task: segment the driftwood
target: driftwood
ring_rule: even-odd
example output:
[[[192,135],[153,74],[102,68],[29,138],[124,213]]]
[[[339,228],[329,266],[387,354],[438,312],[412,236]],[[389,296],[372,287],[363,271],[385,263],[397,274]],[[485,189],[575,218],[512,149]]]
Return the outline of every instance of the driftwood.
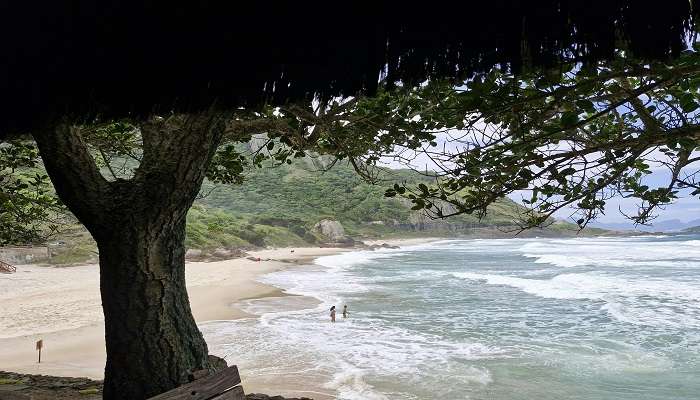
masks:
[[[0,272],[5,273],[12,273],[16,272],[16,267],[7,263],[0,261]]]
[[[206,371],[197,371],[191,375],[195,380],[192,382],[179,387],[151,398],[147,400],[245,400],[244,391],[240,385],[241,381],[237,366],[232,366],[209,375]]]

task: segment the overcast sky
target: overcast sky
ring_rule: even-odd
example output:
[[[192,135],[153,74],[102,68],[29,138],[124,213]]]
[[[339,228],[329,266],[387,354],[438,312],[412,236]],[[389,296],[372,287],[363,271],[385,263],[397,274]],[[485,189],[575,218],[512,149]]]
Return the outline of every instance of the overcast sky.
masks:
[[[674,203],[665,207],[665,209],[659,211],[657,221],[676,219],[685,222],[700,218],[700,198],[697,196],[690,196],[690,190],[685,190],[681,198]],[[620,208],[626,213],[633,214],[637,208],[638,199],[613,198],[607,202],[606,215],[600,216],[597,221],[603,223],[630,222],[617,210]],[[656,187],[668,184],[669,173],[665,170],[658,169],[646,178],[645,183],[651,187]]]

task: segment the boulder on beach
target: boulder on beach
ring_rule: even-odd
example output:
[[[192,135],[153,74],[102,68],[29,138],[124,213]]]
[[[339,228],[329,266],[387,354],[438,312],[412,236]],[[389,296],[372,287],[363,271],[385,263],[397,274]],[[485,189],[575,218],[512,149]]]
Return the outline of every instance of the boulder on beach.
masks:
[[[185,256],[186,261],[187,260],[194,260],[198,259],[202,257],[202,250],[198,249],[187,249]]]
[[[330,242],[347,242],[350,238],[345,234],[345,230],[340,222],[336,220],[327,219],[323,219],[314,225],[313,230],[325,239]]]

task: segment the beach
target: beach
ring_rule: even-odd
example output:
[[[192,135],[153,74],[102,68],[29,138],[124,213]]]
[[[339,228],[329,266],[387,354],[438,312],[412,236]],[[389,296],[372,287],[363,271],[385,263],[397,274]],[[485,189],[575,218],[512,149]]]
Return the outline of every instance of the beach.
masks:
[[[102,380],[105,360],[103,320],[99,289],[99,268],[96,264],[60,268],[31,265],[19,265],[15,274],[0,275],[0,302],[3,310],[0,314],[0,370],[47,375],[85,377]],[[261,275],[291,267],[311,263],[315,257],[340,253],[349,249],[312,247],[272,249],[248,252],[250,256],[262,259],[258,261],[242,258],[211,262],[188,262],[186,268],[186,280],[193,313],[197,322],[237,319],[252,316],[235,307],[235,303],[243,300],[285,295],[280,289],[256,281]],[[35,346],[37,340],[43,340],[42,363],[38,364]]]
[[[187,282],[194,315],[212,353],[239,367],[245,392],[325,399],[359,400],[418,399],[430,398],[511,400],[575,398],[585,400],[616,399],[632,400],[693,399],[700,388],[697,365],[700,322],[698,307],[700,240],[692,235],[631,237],[414,240],[365,242],[382,248],[291,248],[250,252],[251,258],[187,264]],[[20,266],[14,275],[0,275],[0,327],[0,369],[26,373],[101,378],[105,357],[96,265],[63,268]],[[347,304],[351,315],[332,324],[327,316],[330,305],[340,308]],[[41,365],[36,363],[35,340],[44,339]]]

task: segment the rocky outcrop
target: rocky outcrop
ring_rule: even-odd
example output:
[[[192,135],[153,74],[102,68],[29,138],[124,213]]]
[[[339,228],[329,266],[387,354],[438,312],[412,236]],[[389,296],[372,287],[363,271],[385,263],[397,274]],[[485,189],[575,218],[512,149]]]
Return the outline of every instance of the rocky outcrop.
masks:
[[[187,249],[185,257],[187,261],[214,261],[232,259],[246,256],[248,254],[242,249],[234,249],[218,248],[213,250],[205,251],[198,249]]]
[[[351,238],[347,236],[344,229],[342,225],[339,221],[328,219],[323,219],[314,225],[313,229],[315,233],[319,235],[328,242],[337,243],[352,243],[354,242]]]
[[[227,362],[223,358],[213,355],[209,354],[208,357],[209,362],[214,371],[219,371],[227,368],[228,366]]]
[[[0,371],[0,400],[102,400],[102,382],[85,378],[76,378],[23,374]],[[313,400],[305,397],[297,398],[286,398],[282,396],[271,396],[263,394],[254,393],[246,395],[246,400]],[[214,356],[210,356],[210,363],[216,364],[215,369],[225,368],[226,364],[224,360]]]
[[[399,249],[400,247],[395,245],[391,245],[386,243],[381,243],[383,244],[377,244],[367,245],[365,244],[363,248],[372,251],[382,249]]]
[[[11,247],[0,247],[0,259],[10,264],[17,265],[37,263],[46,262],[50,257],[49,247],[44,246],[15,246]]]
[[[187,260],[199,260],[202,256],[203,252],[199,249],[187,249],[185,256],[186,261]]]
[[[56,377],[52,376],[21,374],[17,373],[0,371],[0,400],[66,400],[70,399],[93,400],[98,400],[102,399],[101,391],[103,382],[82,378]]]

